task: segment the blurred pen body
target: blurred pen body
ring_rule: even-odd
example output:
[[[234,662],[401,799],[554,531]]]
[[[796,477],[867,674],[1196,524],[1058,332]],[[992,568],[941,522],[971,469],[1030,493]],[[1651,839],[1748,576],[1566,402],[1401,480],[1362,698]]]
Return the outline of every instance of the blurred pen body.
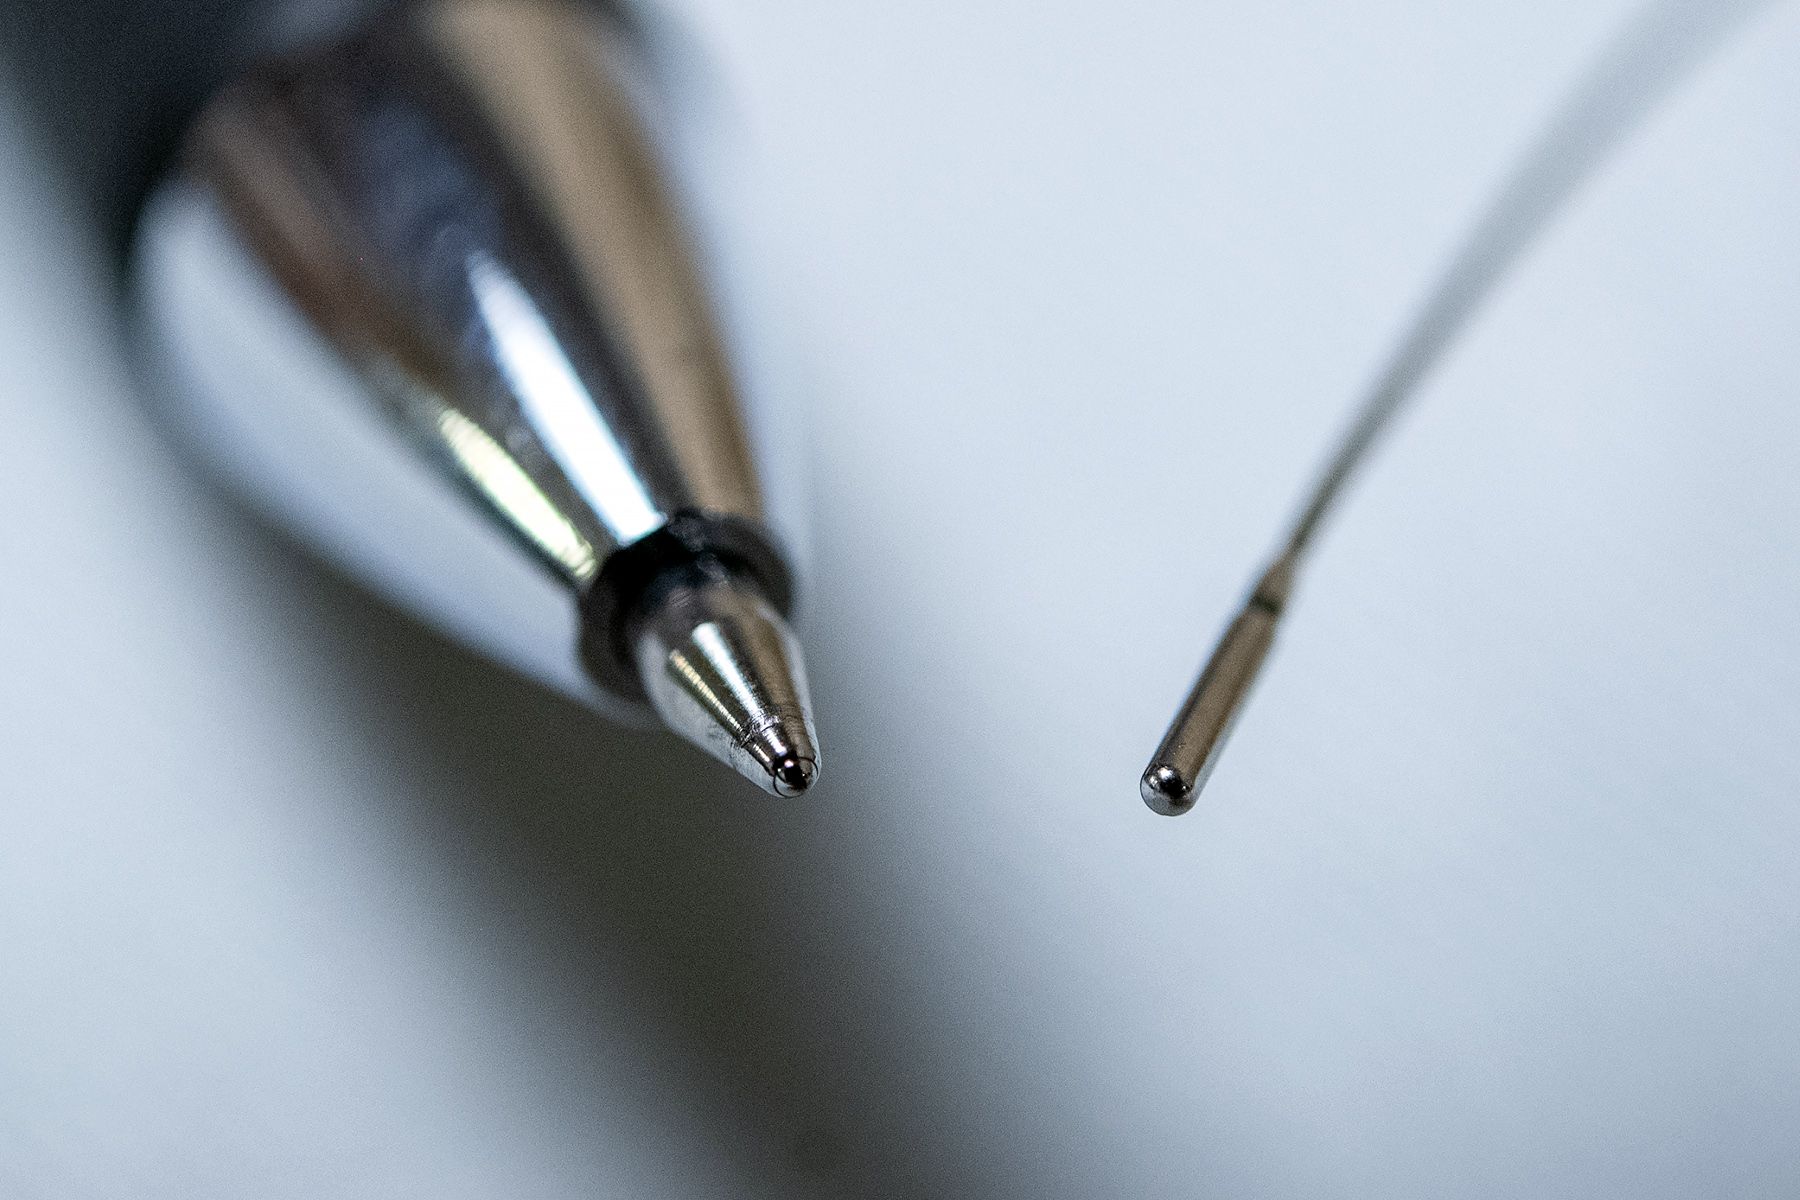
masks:
[[[555,0],[456,0],[411,6],[258,63],[220,91],[196,120],[177,168],[149,200],[134,252],[137,309],[170,424],[259,507],[375,588],[479,650],[624,722],[659,720],[776,795],[806,790],[820,763],[799,651],[786,623],[794,588],[785,552],[770,525],[729,364],[660,165],[634,113],[629,42],[587,6]]]

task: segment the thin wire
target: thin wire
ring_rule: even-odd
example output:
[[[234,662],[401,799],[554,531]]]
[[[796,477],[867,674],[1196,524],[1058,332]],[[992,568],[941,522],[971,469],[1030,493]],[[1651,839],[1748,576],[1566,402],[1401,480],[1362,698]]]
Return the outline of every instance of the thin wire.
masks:
[[[1304,555],[1322,524],[1381,437],[1502,278],[1528,250],[1578,188],[1641,121],[1740,22],[1773,0],[1662,0],[1643,9],[1604,52],[1510,172],[1441,275],[1344,430],[1273,561],[1264,570],[1218,643],[1140,779],[1140,794],[1152,810],[1169,816],[1189,811],[1217,761],[1267,657]]]
[[[1319,528],[1381,436],[1505,274],[1533,244],[1567,200],[1666,94],[1673,90],[1740,23],[1773,0],[1668,0],[1647,6],[1614,40],[1585,78],[1572,91],[1509,174],[1444,271],[1347,426],[1291,527],[1277,560],[1296,566]]]

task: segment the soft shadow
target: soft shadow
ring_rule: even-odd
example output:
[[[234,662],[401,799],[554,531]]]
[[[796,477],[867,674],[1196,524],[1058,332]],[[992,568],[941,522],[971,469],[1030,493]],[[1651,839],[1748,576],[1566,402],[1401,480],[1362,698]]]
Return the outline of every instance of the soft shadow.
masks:
[[[371,710],[370,726],[408,744],[395,769],[423,761],[460,782],[457,788],[386,787],[370,801],[395,805],[395,825],[418,836],[419,852],[473,893],[476,906],[502,923],[466,931],[468,938],[533,946],[532,958],[559,964],[546,1005],[577,1027],[600,1028],[621,987],[618,949],[624,950],[632,996],[702,1061],[757,1143],[743,1169],[759,1176],[758,1159],[817,1182],[826,1195],[915,1196],[966,1192],[956,1177],[971,1148],[916,1143],[904,1114],[954,1109],[953,1081],[921,1072],[895,1034],[918,1023],[881,1006],[882,931],[835,919],[831,879],[842,879],[858,850],[819,832],[806,806],[834,803],[831,787],[787,805],[763,796],[719,766],[664,734],[617,730],[578,707],[452,645],[246,522],[244,551],[261,560],[257,571],[288,608],[284,624],[302,634],[337,703]],[[822,692],[848,691],[834,679],[814,673]]]

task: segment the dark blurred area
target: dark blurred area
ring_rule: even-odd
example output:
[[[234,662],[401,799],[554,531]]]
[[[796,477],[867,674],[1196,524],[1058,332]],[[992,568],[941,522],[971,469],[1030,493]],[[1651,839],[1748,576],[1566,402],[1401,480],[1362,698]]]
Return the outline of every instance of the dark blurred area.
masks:
[[[195,110],[248,49],[253,28],[267,6],[258,0],[9,0],[0,6],[0,61],[53,156],[108,241],[121,255],[138,202],[173,149]]]

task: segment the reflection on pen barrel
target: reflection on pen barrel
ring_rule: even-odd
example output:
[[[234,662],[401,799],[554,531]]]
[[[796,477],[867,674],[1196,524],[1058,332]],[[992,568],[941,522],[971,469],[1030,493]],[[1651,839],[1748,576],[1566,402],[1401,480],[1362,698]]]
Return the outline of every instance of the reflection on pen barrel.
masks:
[[[188,167],[153,203],[138,247],[144,315],[173,379],[171,407],[225,469],[273,511],[375,584],[481,648],[619,718],[660,715],[679,733],[777,795],[803,791],[818,771],[799,653],[785,625],[793,589],[784,553],[768,523],[731,373],[661,169],[620,82],[620,42],[586,6],[564,0],[446,0],[402,8],[345,37],[267,60],[227,87],[202,115],[189,142]],[[704,577],[711,602],[679,647],[665,646],[661,605],[694,592],[670,582]]]

